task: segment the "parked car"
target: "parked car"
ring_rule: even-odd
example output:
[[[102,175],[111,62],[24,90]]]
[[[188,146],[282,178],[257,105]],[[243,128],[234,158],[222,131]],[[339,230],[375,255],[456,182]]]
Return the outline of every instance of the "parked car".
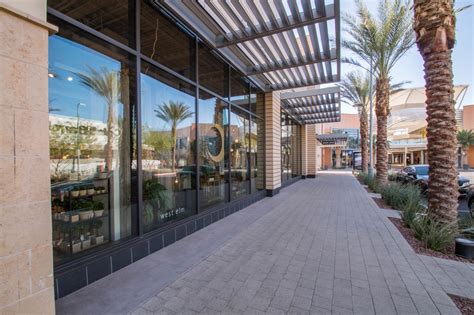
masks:
[[[404,183],[411,183],[419,186],[423,193],[428,189],[428,181],[429,177],[428,173],[429,169],[429,165],[422,164],[424,165],[412,165],[408,166],[397,172],[395,177],[397,181]],[[462,176],[458,175],[458,179],[459,189],[460,196],[466,196],[469,190],[470,186],[470,180]]]
[[[468,192],[466,197],[469,210],[470,210],[471,216],[472,217],[474,217],[474,187],[470,187],[469,191]]]

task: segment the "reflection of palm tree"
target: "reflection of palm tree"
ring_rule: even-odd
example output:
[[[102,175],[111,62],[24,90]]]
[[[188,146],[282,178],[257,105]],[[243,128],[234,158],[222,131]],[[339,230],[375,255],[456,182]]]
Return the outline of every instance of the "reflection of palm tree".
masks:
[[[107,124],[107,134],[106,155],[105,160],[107,169],[112,170],[112,159],[113,151],[112,153],[113,133],[113,122],[115,114],[115,107],[120,97],[120,72],[110,71],[104,67],[98,70],[89,67],[90,74],[85,74],[77,73],[77,75],[80,79],[81,84],[91,89],[106,100],[108,109]]]
[[[168,103],[164,103],[158,107],[155,111],[157,117],[171,125],[171,132],[173,140],[172,151],[172,167],[173,173],[175,170],[175,162],[176,158],[175,151],[177,138],[176,131],[178,124],[179,124],[186,119],[192,117],[193,113],[188,106],[181,102],[168,101]]]

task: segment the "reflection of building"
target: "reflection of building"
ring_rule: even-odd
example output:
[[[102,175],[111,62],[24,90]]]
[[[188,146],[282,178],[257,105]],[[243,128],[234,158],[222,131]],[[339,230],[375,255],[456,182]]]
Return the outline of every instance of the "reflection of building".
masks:
[[[390,149],[389,150],[389,163],[395,167],[399,167],[411,164],[422,164],[427,163],[426,115],[425,101],[426,99],[424,88],[414,88],[412,89],[405,89],[391,95],[390,100],[390,114],[387,124],[387,131]],[[461,96],[465,93],[467,86],[456,86],[454,89],[454,99],[456,103]],[[457,104],[457,109],[462,104]]]
[[[318,137],[320,146],[318,153],[321,157],[318,160],[318,167],[323,169],[349,167],[352,165],[352,155],[354,151],[360,150],[360,126],[358,114],[341,114],[341,121],[337,122],[322,124],[318,134],[323,137]],[[328,139],[324,139],[326,136]]]

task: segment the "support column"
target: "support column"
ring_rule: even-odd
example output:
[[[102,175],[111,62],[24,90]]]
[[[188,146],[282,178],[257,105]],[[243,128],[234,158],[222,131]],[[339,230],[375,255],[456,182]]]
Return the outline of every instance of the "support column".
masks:
[[[0,124],[0,314],[54,314],[54,297],[52,243],[52,228],[50,198],[49,124],[48,119],[48,34],[58,29],[46,22],[46,0],[16,1],[10,0],[0,3],[0,93],[0,116],[3,120]]]
[[[342,148],[338,147],[335,149],[336,155],[336,166],[335,164],[336,169],[342,168],[341,167],[341,149]]]
[[[307,177],[310,178],[315,178],[316,176],[317,171],[316,162],[316,125],[312,124],[313,125],[306,125],[306,143],[307,165]]]
[[[307,146],[307,125],[303,125],[300,127],[301,131],[301,164],[302,162],[301,169],[301,174],[303,179],[307,178],[308,171],[308,167]]]
[[[269,92],[264,94],[265,137],[265,188],[267,192],[267,196],[273,196],[280,192],[281,184],[281,121],[280,94],[277,92]],[[259,97],[258,100],[263,101]]]

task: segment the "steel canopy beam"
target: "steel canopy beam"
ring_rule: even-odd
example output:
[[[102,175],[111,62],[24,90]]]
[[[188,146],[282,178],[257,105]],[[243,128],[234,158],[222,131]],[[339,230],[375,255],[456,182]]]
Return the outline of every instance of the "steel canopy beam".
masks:
[[[322,16],[316,10],[312,10],[314,18],[309,18],[305,17],[301,19],[291,16],[286,16],[284,20],[288,22],[280,20],[280,24],[283,24],[279,27],[270,27],[267,29],[263,29],[263,27],[257,27],[261,29],[258,33],[256,30],[251,30],[248,35],[241,37],[237,37],[234,35],[228,36],[229,40],[223,35],[218,35],[216,38],[216,48],[221,48],[229,46],[259,38],[269,36],[274,34],[283,32],[313,24],[326,22],[330,20],[335,19],[336,15],[335,16],[334,4],[326,5],[325,12],[326,14]]]
[[[302,98],[305,97],[315,96],[327,94],[331,94],[340,93],[340,88],[339,86],[335,86],[333,87],[322,88],[307,90],[281,93],[280,98],[281,100],[288,99]]]

